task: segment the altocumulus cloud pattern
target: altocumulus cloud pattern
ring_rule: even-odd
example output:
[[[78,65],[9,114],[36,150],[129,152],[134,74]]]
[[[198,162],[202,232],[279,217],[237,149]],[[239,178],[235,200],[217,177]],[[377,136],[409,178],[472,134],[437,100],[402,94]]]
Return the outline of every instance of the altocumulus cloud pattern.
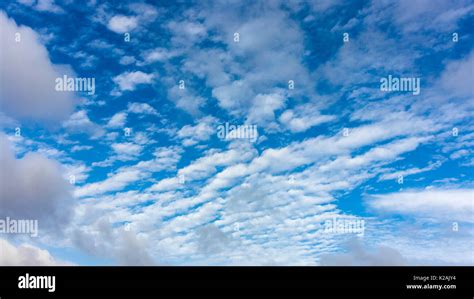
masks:
[[[0,58],[0,265],[473,265],[474,216],[474,101],[473,97],[474,39],[474,2],[413,0],[389,1],[122,1],[91,1],[18,0],[0,2],[1,53]]]

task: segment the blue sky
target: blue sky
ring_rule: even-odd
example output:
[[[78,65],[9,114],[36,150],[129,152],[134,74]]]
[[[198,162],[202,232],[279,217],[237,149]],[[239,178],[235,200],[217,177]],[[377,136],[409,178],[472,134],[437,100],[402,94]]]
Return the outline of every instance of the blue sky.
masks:
[[[1,219],[33,219],[39,222],[39,236],[0,234],[0,264],[29,265],[73,264],[78,265],[473,265],[474,181],[473,21],[474,5],[472,1],[298,1],[186,1],[165,3],[149,1],[81,1],[25,0],[0,2],[1,43],[0,171]],[[94,79],[94,90],[57,91],[54,80],[64,77]],[[257,129],[257,139],[244,134],[219,138],[218,131],[224,124]],[[347,231],[327,232],[327,222],[337,220],[364,225],[362,234]],[[390,77],[411,83],[397,90],[383,91],[380,80]]]

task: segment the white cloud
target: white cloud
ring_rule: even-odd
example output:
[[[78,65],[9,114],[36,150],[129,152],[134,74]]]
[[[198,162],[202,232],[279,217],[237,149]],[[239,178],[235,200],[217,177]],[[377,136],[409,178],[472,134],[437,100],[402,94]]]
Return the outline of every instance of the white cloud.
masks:
[[[322,78],[339,87],[339,94],[346,91],[351,92],[356,92],[363,83],[370,83],[379,82],[381,73],[385,76],[391,73],[411,73],[414,68],[414,60],[418,57],[412,54],[408,47],[404,48],[399,47],[397,41],[384,34],[377,25],[376,21],[367,18],[363,21],[366,29],[361,32],[356,36],[350,36],[350,42],[339,48],[336,54],[329,60],[319,66],[317,72]],[[378,11],[372,13],[371,17],[376,16],[384,16],[384,14]],[[375,73],[366,73],[366,69],[373,69]],[[370,95],[376,94],[377,90],[371,90]]]
[[[272,94],[259,94],[254,98],[254,102],[248,113],[247,120],[250,123],[263,125],[274,120],[275,114],[276,111],[284,107],[286,99],[285,95],[280,93],[274,93]]]
[[[183,184],[180,183],[178,178],[174,177],[170,178],[167,178],[160,181],[149,188],[148,191],[154,191],[161,192],[171,190],[175,190],[179,189],[183,187]]]
[[[56,259],[46,250],[27,244],[23,244],[16,246],[10,243],[6,240],[0,238],[0,246],[1,250],[0,259],[0,266],[60,266],[71,265],[71,264]]]
[[[119,61],[120,64],[124,65],[128,65],[132,64],[136,62],[136,59],[132,56],[123,56]]]
[[[69,119],[63,122],[63,127],[69,131],[73,133],[78,133],[78,134],[82,133],[90,135],[94,140],[104,135],[105,131],[98,125],[92,122],[89,118],[87,114],[86,110],[80,110],[71,115]]]
[[[187,53],[186,59],[183,65],[183,70],[193,74],[202,79],[206,79],[207,84],[210,86],[219,86],[230,82],[231,75],[227,73],[226,66],[231,60],[231,54],[221,49],[210,49],[208,50],[194,51]],[[209,60],[208,58],[212,57],[215,59]]]
[[[102,181],[91,183],[75,189],[75,197],[86,197],[106,193],[112,191],[116,191],[121,190],[125,187],[134,182],[148,178],[155,172],[164,171],[164,170],[168,171],[174,169],[181,156],[180,155],[180,150],[171,146],[170,148],[158,148],[154,154],[155,158],[147,161],[141,161],[134,165],[119,168],[114,172],[109,174],[108,178]],[[118,151],[130,151],[126,146],[120,146]]]
[[[153,74],[147,74],[140,71],[136,71],[134,72],[126,72],[119,75],[113,78],[114,83],[116,83],[121,91],[131,91],[135,90],[135,87],[140,84],[148,84],[152,83],[154,77]]]
[[[91,168],[81,163],[78,163],[74,164],[66,164],[62,166],[65,168],[65,172],[64,177],[67,180],[71,180],[71,176],[73,176],[75,183],[81,183],[85,181],[89,177],[89,173],[91,170]]]
[[[112,148],[118,156],[117,157],[118,160],[122,160],[123,161],[136,159],[140,154],[143,148],[142,146],[130,142],[127,142],[123,143],[115,143],[111,145]]]
[[[119,33],[124,33],[129,32],[136,28],[138,26],[138,22],[137,17],[131,16],[130,17],[121,15],[116,15],[118,16],[113,16],[109,21],[107,25],[108,29],[114,32]]]
[[[159,114],[156,109],[151,106],[147,103],[142,103],[132,102],[134,103],[129,103],[127,107],[127,111],[131,113],[142,114],[155,115],[159,115]]]
[[[143,3],[133,3],[128,5],[131,15],[127,16],[123,15],[116,15],[111,17],[103,11],[99,13],[98,18],[99,22],[103,23],[107,22],[106,26],[110,30],[116,33],[120,34],[130,32],[139,28],[142,28],[142,26],[151,22],[157,17],[158,13],[157,9],[152,5],[147,4]]]
[[[229,166],[249,161],[257,155],[257,151],[249,145],[244,145],[241,147],[232,148],[226,151],[220,152],[211,151],[206,155],[194,161],[189,165],[179,170],[179,175],[184,175],[187,180],[196,180],[208,178],[208,177],[216,172],[218,167]]]
[[[290,131],[295,132],[303,132],[310,128],[319,124],[331,121],[335,119],[335,116],[329,115],[321,115],[318,110],[310,105],[302,105],[294,109],[289,109],[283,112],[279,117],[279,121],[287,127]]]
[[[73,152],[84,151],[89,150],[93,148],[92,146],[82,145],[75,145],[71,148],[71,152],[72,152],[75,153]]]
[[[160,180],[144,192],[141,201],[153,199],[155,203],[141,209],[139,213],[129,210],[116,213],[116,222],[128,218],[139,231],[147,231],[156,251],[166,252],[166,260],[182,263],[185,255],[187,264],[220,264],[285,265],[312,264],[317,263],[313,255],[334,245],[333,237],[321,232],[317,224],[338,213],[336,205],[331,203],[335,199],[329,193],[342,190],[347,191],[376,174],[366,173],[375,163],[386,162],[409,150],[413,150],[424,138],[403,138],[375,147],[371,145],[403,135],[413,127],[425,127],[415,120],[410,122],[379,123],[352,129],[348,138],[339,134],[329,137],[321,136],[293,143],[283,148],[266,150],[257,159],[258,152],[250,144],[231,143],[229,150],[223,152],[210,150],[203,156],[180,170],[174,176]],[[358,154],[351,163],[344,163],[322,170],[319,166],[331,163],[328,157],[343,156],[363,148],[363,153]],[[289,182],[286,174],[276,175],[277,172],[291,170],[306,164],[315,165],[295,174],[295,182]],[[135,202],[133,194],[125,193],[119,197],[121,206]],[[187,191],[197,184],[196,195],[187,196]],[[225,244],[233,254],[220,250],[220,244]],[[209,232],[197,228],[213,223]],[[185,184],[179,184],[179,175],[184,175]],[[216,242],[216,246],[205,246],[206,241]],[[107,201],[102,204],[109,209],[113,201]],[[235,232],[235,225],[239,225],[239,231]],[[212,257],[202,255],[212,252]],[[160,224],[160,230],[152,229]],[[308,240],[314,240],[309,247]],[[163,218],[172,219],[163,222]]]
[[[158,15],[158,11],[157,8],[153,5],[148,4],[144,3],[137,2],[129,5],[129,7],[130,11],[136,14],[139,18],[141,23],[147,23],[152,21],[155,20]]]
[[[188,46],[202,39],[207,36],[206,27],[202,24],[197,22],[183,21],[180,22],[172,21],[168,25],[168,27],[173,34],[172,41],[175,44],[180,46],[179,48]]]
[[[40,11],[44,11],[54,13],[64,13],[64,11],[61,7],[56,4],[54,0],[19,0],[18,2],[25,5],[30,6],[34,9]]]
[[[440,161],[439,163],[433,163],[423,168],[412,168],[404,170],[388,173],[382,175],[379,180],[387,180],[396,179],[401,176],[406,177],[415,174],[426,172],[435,169],[441,165]]]
[[[352,168],[354,169],[366,166],[378,161],[387,161],[392,160],[404,153],[412,151],[418,147],[418,145],[427,140],[429,138],[415,137],[410,137],[403,139],[397,140],[385,145],[374,147],[368,151],[361,155],[355,156],[356,157],[341,156],[330,162],[324,165],[320,166],[320,169],[324,171],[339,169],[348,169]]]
[[[110,128],[119,128],[124,127],[125,124],[127,119],[127,113],[123,112],[119,112],[112,116],[107,124],[107,127]]]
[[[143,132],[138,132],[134,134],[134,138],[133,139],[136,144],[143,145],[149,145],[157,142],[156,140],[148,138],[150,136]]]
[[[249,160],[256,156],[257,152],[248,145],[243,145],[245,146],[233,148],[223,152],[210,151],[207,155],[200,158],[194,161],[186,167],[179,169],[177,176],[182,176],[187,183],[197,180],[206,179],[217,171],[217,167],[229,166],[233,164],[244,162]],[[175,186],[177,190],[184,185],[179,184],[179,180],[176,176],[172,178],[167,178],[160,181],[149,188],[149,191],[157,191],[172,190]]]
[[[417,119],[411,119],[410,122],[402,120],[382,122],[365,125],[349,130],[349,136],[345,137],[340,133],[334,136],[328,137],[323,136],[307,139],[301,142],[294,142],[285,147],[275,149],[271,148],[266,150],[249,165],[250,171],[262,171],[267,170],[272,173],[290,170],[303,165],[311,164],[317,161],[326,162],[326,160],[320,160],[334,155],[339,155],[339,158],[324,166],[328,169],[333,169],[349,167],[356,168],[357,165],[361,166],[366,165],[369,161],[388,160],[394,158],[398,154],[415,149],[419,143],[427,139],[423,137],[419,137],[407,138],[398,142],[396,140],[387,148],[383,146],[377,148],[373,148],[370,152],[366,153],[352,159],[344,155],[353,150],[379,142],[406,135],[416,129],[422,134],[424,128],[431,123]],[[286,163],[280,163],[280,161],[284,159]],[[427,128],[428,131],[433,128]]]
[[[177,133],[178,138],[183,139],[183,145],[187,147],[188,146],[192,146],[202,141],[207,141],[212,135],[216,133],[217,119],[211,116],[207,116],[198,120],[196,126],[186,125],[180,129]]]
[[[462,157],[468,156],[470,153],[470,151],[463,149],[461,150],[459,150],[455,152],[450,155],[450,159],[454,160],[457,159],[461,158]]]
[[[299,27],[288,16],[276,6],[268,5],[262,14],[256,18],[245,13],[236,20],[234,11],[250,11],[256,7],[242,9],[240,2],[222,4],[217,3],[207,6],[201,13],[204,18],[203,24],[207,32],[215,33],[212,39],[223,43],[227,45],[227,51],[222,50],[197,48],[192,46],[193,39],[186,43],[186,34],[174,32],[175,36],[172,40],[178,47],[188,49],[184,66],[186,70],[205,80],[206,84],[211,88],[213,97],[217,99],[219,106],[224,109],[233,116],[247,117],[247,121],[263,125],[276,126],[273,122],[276,111],[284,107],[288,96],[284,91],[289,80],[294,80],[296,88],[290,92],[294,98],[314,95],[314,88],[308,71],[302,63],[302,58],[304,54],[304,37]],[[198,25],[194,31],[197,36],[204,35],[204,29]],[[234,33],[239,33],[239,41],[234,43]],[[211,62],[207,57],[215,57]]]
[[[113,165],[117,161],[132,161],[138,159],[145,145],[149,142],[148,138],[144,135],[140,133],[136,134],[134,139],[135,143],[131,142],[115,143],[111,144],[111,148],[114,150],[115,155],[110,156],[104,160],[99,162],[93,162],[92,165],[94,167],[108,167]]]
[[[371,195],[367,202],[368,206],[378,212],[385,213],[406,215],[430,219],[435,219],[443,221],[457,221],[474,222],[474,190],[470,189],[427,189],[423,190],[402,191],[394,193]]]
[[[64,11],[60,6],[56,5],[54,0],[38,0],[37,4],[36,4],[35,8],[40,11],[46,11],[56,13],[64,13]]]
[[[439,31],[437,32],[451,32],[457,27],[457,23],[463,16],[467,15],[474,10],[474,4],[464,1],[454,1],[450,3],[443,1],[437,1],[421,0],[415,1],[403,0],[398,2],[392,8],[393,12],[392,17],[395,23],[401,27],[403,31],[408,32]],[[385,3],[376,3],[383,7]]]
[[[106,193],[106,192],[120,190],[132,182],[136,181],[145,177],[141,171],[137,169],[127,169],[111,176],[103,181],[99,182],[93,183],[88,184],[80,188],[76,189],[75,194],[78,197],[90,196],[92,195]]]
[[[171,100],[175,103],[177,107],[184,110],[192,115],[197,115],[201,113],[200,108],[204,105],[205,101],[203,97],[193,94],[193,93],[188,86],[184,89],[179,89],[178,84],[168,89],[168,95]]]
[[[41,44],[39,35],[29,27],[17,26],[15,22],[7,17],[4,12],[0,12],[0,34],[3,40],[0,68],[1,79],[1,104],[2,110],[12,117],[48,123],[60,121],[66,118],[73,111],[74,101],[74,95],[67,92],[59,92],[55,90],[55,80],[65,74],[66,68],[51,64],[47,49]],[[21,35],[21,42],[15,42],[16,32]]]
[[[168,50],[164,48],[157,48],[152,50],[144,52],[142,55],[144,59],[144,63],[147,64],[153,63],[157,61],[163,62],[179,55],[179,51],[173,50]]]

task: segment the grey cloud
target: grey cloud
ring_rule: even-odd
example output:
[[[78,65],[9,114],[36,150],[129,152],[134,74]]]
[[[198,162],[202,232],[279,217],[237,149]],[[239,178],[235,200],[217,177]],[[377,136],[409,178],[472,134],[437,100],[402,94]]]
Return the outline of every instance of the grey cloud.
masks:
[[[113,228],[109,220],[101,218],[94,224],[77,229],[72,234],[72,241],[77,247],[94,256],[111,259],[119,265],[130,266],[148,266],[156,264],[154,260],[147,251],[149,247],[146,241],[138,236],[133,230],[127,231],[123,227],[117,228]]]
[[[40,236],[43,229],[49,229],[60,232],[69,221],[73,207],[73,202],[70,185],[63,177],[61,165],[36,153],[29,153],[20,159],[15,159],[8,140],[5,136],[0,134],[0,163],[2,170],[0,173],[0,218],[12,217],[10,218],[38,220],[39,230]]]
[[[197,232],[198,237],[197,242],[199,252],[203,253],[207,255],[218,253],[224,251],[230,244],[231,240],[214,224],[209,224],[209,225],[199,228]]]
[[[464,58],[460,60],[454,61],[449,62],[446,67],[440,79],[441,86],[445,89],[450,93],[458,96],[465,97],[474,97],[474,89],[472,85],[472,79],[474,75],[474,51],[473,51]]]
[[[326,254],[321,256],[320,265],[325,266],[402,266],[407,264],[406,259],[396,250],[392,248],[384,246],[380,246],[374,250],[367,249],[359,239],[352,239],[344,246],[348,253],[332,254]]]
[[[4,13],[0,11],[0,31],[2,38],[2,49],[0,57],[1,90],[0,107],[8,115],[23,120],[31,120],[46,123],[54,123],[64,119],[73,111],[74,99],[73,95],[67,92],[59,92],[55,90],[55,79],[69,72],[65,67],[53,65],[49,59],[47,50],[40,42],[40,36],[29,27],[17,26],[14,20],[8,18]],[[16,32],[21,35],[21,42],[15,42]]]

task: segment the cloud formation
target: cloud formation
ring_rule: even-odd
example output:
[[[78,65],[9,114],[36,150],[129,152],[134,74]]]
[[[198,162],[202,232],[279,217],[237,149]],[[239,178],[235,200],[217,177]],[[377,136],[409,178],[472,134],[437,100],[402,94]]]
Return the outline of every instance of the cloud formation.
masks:
[[[60,266],[73,265],[70,263],[66,262],[55,259],[48,251],[39,248],[28,244],[23,244],[16,246],[6,240],[0,238],[0,246],[1,250],[0,259],[0,265],[3,266]]]
[[[64,178],[60,164],[52,160],[48,159],[37,153],[27,153],[22,159],[16,159],[12,150],[10,142],[5,135],[0,134],[0,165],[2,165],[2,170],[9,170],[0,172],[0,218],[4,218],[38,220],[39,230],[40,235],[46,231],[55,232],[62,232],[71,219],[74,208],[74,203],[72,195],[72,187]]]
[[[64,66],[56,65],[51,62],[46,48],[40,41],[40,36],[31,28],[24,26],[19,26],[3,12],[0,12],[0,33],[2,37],[2,51],[0,57],[1,88],[0,109],[15,118],[22,120],[29,120],[46,123],[53,123],[66,119],[73,110],[74,104],[74,94],[67,92],[59,92],[55,90],[55,80],[70,71]]]

